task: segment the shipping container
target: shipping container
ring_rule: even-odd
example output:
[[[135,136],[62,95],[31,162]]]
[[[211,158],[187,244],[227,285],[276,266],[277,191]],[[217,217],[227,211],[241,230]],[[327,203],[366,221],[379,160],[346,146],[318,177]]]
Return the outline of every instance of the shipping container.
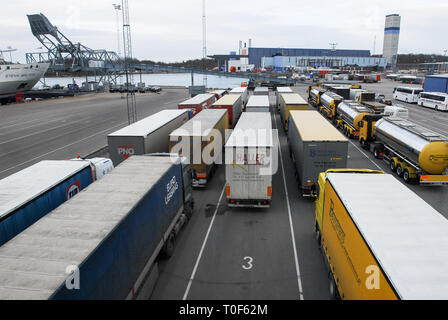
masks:
[[[348,140],[318,112],[313,110],[306,110],[302,111],[291,111],[288,134],[287,134],[291,156],[297,173],[299,183],[299,187],[303,196],[315,197],[317,194],[317,183],[319,173],[333,168],[346,168],[347,164],[348,146]]]
[[[306,100],[302,98],[299,94],[295,93],[292,94],[281,94],[280,103],[280,113],[284,129],[285,129],[286,132],[288,129],[288,118],[289,120],[290,111],[295,110],[308,110],[309,106]]]
[[[169,135],[171,132],[185,123],[192,117],[192,113],[190,109],[182,110],[163,110],[119,130],[108,135],[109,154],[115,166],[133,155],[140,155],[148,153],[165,152],[169,151],[168,145],[169,139]]]
[[[0,248],[0,299],[115,299],[138,298],[148,281],[146,276],[156,271],[155,260],[160,252],[168,253],[167,243],[173,238],[173,234],[186,220],[184,213],[183,185],[181,164],[168,157],[134,156],[121,164],[102,179],[93,184],[37,222]]]
[[[279,110],[280,104],[280,98],[281,94],[285,93],[294,93],[290,87],[277,87],[276,90],[276,106]]]
[[[278,151],[273,144],[272,122],[270,113],[266,112],[244,112],[241,117],[237,125],[234,129],[225,146],[226,160],[226,194],[228,206],[249,207],[268,207],[271,205],[272,189],[272,167],[276,160]]]
[[[244,108],[247,103],[249,94],[248,95],[248,90],[247,86],[245,87],[238,87],[234,88],[230,91],[229,92],[230,95],[236,95],[241,94],[242,104],[242,109],[244,109]]]
[[[257,96],[251,95],[253,96],[250,96],[249,100],[246,106],[246,112],[270,112],[270,106],[269,97],[267,96]]]
[[[44,160],[29,167],[0,180],[0,246],[8,241],[40,219],[48,213],[81,191],[94,181],[100,178],[106,173],[112,170],[113,167],[110,159],[102,158],[93,158],[95,159],[83,160],[79,159],[73,160]]]
[[[316,235],[323,252],[330,276],[330,292],[332,296],[350,300],[381,300],[396,299],[417,300],[428,299],[435,300],[448,300],[448,276],[446,272],[448,257],[448,220],[418,196],[391,175],[376,171],[359,172],[348,168],[346,172],[334,172],[322,173],[319,178],[320,192],[316,207],[315,223]]]
[[[269,88],[267,87],[256,87],[254,90],[254,95],[264,95],[269,96]]]
[[[227,109],[205,109],[169,135],[169,148],[171,153],[179,153],[186,158],[192,170],[192,182],[194,187],[205,187],[212,175],[216,165],[216,159],[221,159],[222,153],[222,148],[225,143],[229,120]],[[217,130],[219,134],[216,138],[213,130]],[[209,155],[212,159],[205,157]]]
[[[228,111],[229,124],[229,128],[233,128],[237,122],[242,112],[242,95],[234,94],[230,94],[223,97],[214,103],[209,107],[212,109],[224,109]]]
[[[213,93],[202,93],[204,94],[199,94],[189,99],[178,104],[178,109],[189,109],[193,110],[193,114],[194,116],[196,114],[202,110],[207,108],[214,103],[217,99],[215,94]]]

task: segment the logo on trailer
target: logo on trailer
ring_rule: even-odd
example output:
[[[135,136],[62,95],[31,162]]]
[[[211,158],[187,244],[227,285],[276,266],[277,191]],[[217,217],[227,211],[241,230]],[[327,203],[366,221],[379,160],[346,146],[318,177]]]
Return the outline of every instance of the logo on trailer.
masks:
[[[71,198],[77,194],[80,190],[80,180],[78,180],[67,186],[66,191],[66,196],[67,200]]]
[[[129,146],[124,145],[122,146],[118,146],[117,148],[118,154],[123,156],[124,159],[128,159],[131,156],[135,154],[135,150],[133,145],[129,145]]]
[[[167,183],[166,188],[167,194],[165,198],[165,204],[168,204],[171,199],[178,188],[179,186],[176,179],[176,176],[173,176],[169,182]]]

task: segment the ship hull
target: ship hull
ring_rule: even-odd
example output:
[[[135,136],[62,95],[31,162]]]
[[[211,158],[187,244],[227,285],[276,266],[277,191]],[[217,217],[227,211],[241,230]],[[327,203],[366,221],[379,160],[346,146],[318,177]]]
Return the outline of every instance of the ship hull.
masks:
[[[43,76],[48,69],[49,65],[48,63],[35,63],[31,64],[18,64],[0,65],[0,95],[9,94],[13,94],[17,92],[22,92],[31,90],[34,86]]]

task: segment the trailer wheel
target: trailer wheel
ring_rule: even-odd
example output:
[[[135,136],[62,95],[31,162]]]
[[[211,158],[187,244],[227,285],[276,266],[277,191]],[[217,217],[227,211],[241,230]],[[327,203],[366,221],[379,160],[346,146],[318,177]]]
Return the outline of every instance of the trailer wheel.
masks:
[[[164,245],[162,250],[162,254],[163,258],[169,258],[173,255],[175,246],[175,237],[173,233],[170,233],[170,234]]]
[[[406,183],[410,184],[411,178],[410,180],[410,175],[408,169],[405,169],[403,172],[403,178]]]
[[[395,172],[396,167],[395,162],[392,158],[390,161],[390,167],[391,171]]]
[[[402,176],[403,172],[403,168],[402,168],[401,164],[397,164],[396,168],[396,172],[398,176]]]
[[[373,153],[375,158],[378,159],[379,159],[380,151],[378,147],[375,147]]]
[[[340,296],[333,276],[330,272],[330,282],[329,286],[330,290],[330,297],[333,299],[340,299]]]

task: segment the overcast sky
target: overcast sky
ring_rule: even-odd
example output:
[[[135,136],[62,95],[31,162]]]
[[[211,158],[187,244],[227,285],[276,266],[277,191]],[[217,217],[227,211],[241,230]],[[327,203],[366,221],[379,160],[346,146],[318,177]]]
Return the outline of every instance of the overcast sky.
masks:
[[[347,0],[328,0],[314,1],[282,0],[270,1],[206,0],[207,22],[207,54],[227,53],[237,50],[239,39],[247,42],[251,37],[253,47],[330,48],[329,43],[338,43],[337,49],[367,49],[378,54],[382,52],[385,14],[398,13],[402,16],[399,53],[430,53],[443,54],[448,45],[445,41],[448,28],[446,17],[448,10],[448,1],[444,0],[375,0],[371,1]],[[2,15],[0,21],[0,50],[10,46],[19,50],[12,54],[14,61],[25,61],[25,52],[36,51],[41,45],[31,33],[26,14],[42,13],[70,39],[95,49],[117,50],[117,27],[114,3],[122,4],[120,0],[75,0],[67,1],[39,0],[2,1]],[[135,58],[170,62],[202,57],[202,0],[129,0],[133,51]]]

